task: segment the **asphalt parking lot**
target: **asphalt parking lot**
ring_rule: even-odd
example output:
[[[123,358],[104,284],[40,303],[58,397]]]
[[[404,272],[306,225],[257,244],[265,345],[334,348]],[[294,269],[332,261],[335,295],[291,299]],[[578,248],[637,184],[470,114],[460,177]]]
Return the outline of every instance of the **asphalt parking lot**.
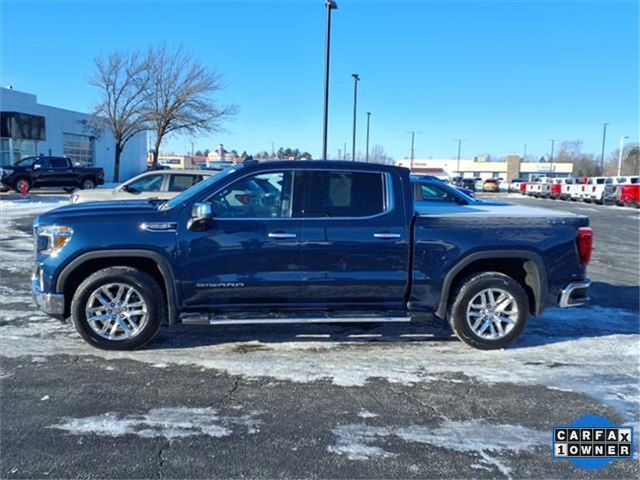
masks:
[[[350,478],[583,478],[586,474],[569,463],[551,461],[551,426],[570,423],[586,414],[600,414],[615,423],[640,426],[639,326],[640,214],[638,210],[500,195],[506,202],[547,207],[590,216],[595,238],[595,252],[588,274],[593,281],[591,308],[547,310],[541,318],[532,318],[522,340],[506,351],[480,352],[461,344],[441,323],[403,326],[343,325],[323,326],[178,327],[164,330],[150,346],[138,352],[103,352],[87,346],[69,326],[60,324],[36,311],[30,296],[31,224],[36,214],[56,205],[65,196],[44,194],[22,203],[9,196],[0,196],[0,414],[0,478],[203,478],[207,477]],[[597,474],[605,478],[639,478],[638,461],[615,462]]]

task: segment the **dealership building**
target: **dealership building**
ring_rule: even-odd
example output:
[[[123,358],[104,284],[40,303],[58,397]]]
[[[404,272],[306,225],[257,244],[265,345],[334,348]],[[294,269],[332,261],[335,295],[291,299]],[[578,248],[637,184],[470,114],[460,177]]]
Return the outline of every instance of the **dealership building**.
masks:
[[[460,176],[467,178],[501,178],[507,181],[517,178],[529,181],[542,176],[563,177],[570,177],[573,172],[573,164],[565,162],[524,162],[519,155],[508,155],[504,161],[487,161],[482,157],[476,157],[470,159],[416,159],[412,161],[406,158],[395,162],[396,165],[411,168],[414,173],[427,173],[433,169],[442,170],[447,173],[449,177]]]
[[[40,155],[64,156],[70,158],[76,165],[101,167],[105,170],[105,181],[112,181],[114,176],[115,141],[110,131],[102,131],[98,136],[87,129],[85,123],[90,117],[88,114],[45,105],[38,103],[35,95],[8,88],[0,88],[0,166],[12,164],[25,157]],[[147,145],[146,131],[135,136],[127,143],[121,156],[120,181],[130,178],[146,169]]]

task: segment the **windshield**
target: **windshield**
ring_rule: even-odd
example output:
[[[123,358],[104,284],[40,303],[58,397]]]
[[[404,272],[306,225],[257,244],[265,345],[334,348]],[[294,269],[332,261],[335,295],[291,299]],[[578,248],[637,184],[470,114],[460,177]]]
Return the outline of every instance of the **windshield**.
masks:
[[[20,160],[13,165],[17,166],[29,166],[33,164],[39,158],[35,157],[27,157],[21,160]]]
[[[173,208],[188,201],[197,196],[202,192],[206,190],[212,185],[232,173],[238,170],[241,166],[230,167],[198,183],[184,191],[180,194],[174,197],[164,204],[160,205],[159,209],[164,210]]]

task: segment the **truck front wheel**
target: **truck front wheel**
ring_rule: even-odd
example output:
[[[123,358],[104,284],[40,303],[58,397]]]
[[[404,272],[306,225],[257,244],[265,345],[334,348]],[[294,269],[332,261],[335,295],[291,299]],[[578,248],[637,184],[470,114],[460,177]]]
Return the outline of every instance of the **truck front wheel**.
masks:
[[[463,280],[455,291],[448,315],[449,321],[453,330],[462,341],[475,348],[486,350],[505,348],[517,340],[525,329],[529,313],[529,305],[527,293],[519,283],[509,276],[499,272],[484,272],[471,275]]]
[[[97,271],[82,282],[74,294],[71,306],[72,319],[76,329],[85,341],[98,348],[108,350],[130,350],[143,346],[155,336],[166,315],[163,293],[155,280],[145,272],[131,267],[117,266]]]

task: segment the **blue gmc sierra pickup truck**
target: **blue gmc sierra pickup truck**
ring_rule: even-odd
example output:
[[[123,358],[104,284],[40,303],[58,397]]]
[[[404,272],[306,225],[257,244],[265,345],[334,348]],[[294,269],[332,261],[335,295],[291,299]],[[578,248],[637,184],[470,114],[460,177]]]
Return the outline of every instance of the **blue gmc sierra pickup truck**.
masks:
[[[477,203],[436,208],[415,201],[409,170],[393,166],[339,161],[285,161],[258,163],[253,161],[223,171],[168,201],[99,202],[60,207],[40,216],[35,222],[36,261],[32,289],[40,309],[60,320],[71,318],[79,334],[93,346],[105,349],[134,349],[150,341],[163,323],[253,324],[315,322],[411,322],[412,315],[425,312],[449,321],[458,338],[479,349],[503,348],[514,342],[524,330],[530,315],[540,315],[547,306],[569,307],[586,303],[589,284],[584,272],[591,255],[592,233],[586,217],[538,209]]]

